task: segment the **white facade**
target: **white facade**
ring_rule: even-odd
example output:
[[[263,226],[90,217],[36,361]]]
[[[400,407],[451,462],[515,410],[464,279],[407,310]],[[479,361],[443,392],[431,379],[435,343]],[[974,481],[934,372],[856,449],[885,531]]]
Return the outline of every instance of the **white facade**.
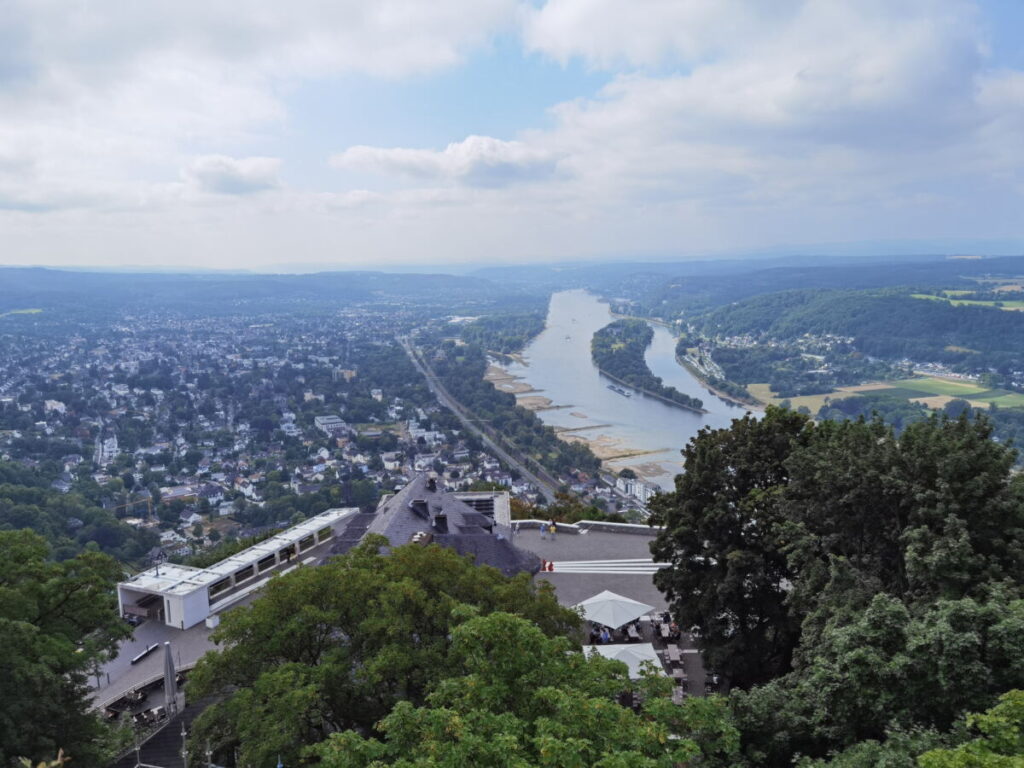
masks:
[[[207,568],[197,568],[183,565],[165,564],[147,570],[118,585],[119,610],[122,616],[133,616],[159,620],[171,627],[187,629],[228,607],[265,584],[271,576],[317,560],[347,519],[359,512],[356,508],[330,509]],[[310,553],[320,547],[320,555]]]

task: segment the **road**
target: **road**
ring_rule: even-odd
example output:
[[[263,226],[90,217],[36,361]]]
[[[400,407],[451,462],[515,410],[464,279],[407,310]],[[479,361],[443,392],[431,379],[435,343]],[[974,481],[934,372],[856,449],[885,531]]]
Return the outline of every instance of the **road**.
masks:
[[[516,471],[525,479],[536,487],[549,503],[554,502],[557,487],[553,480],[548,478],[543,479],[536,473],[528,469],[521,458],[516,458],[494,440],[488,433],[472,420],[472,415],[450,395],[418,351],[405,336],[397,339],[413,363],[425,378],[429,387],[440,403],[452,411],[468,431],[474,434],[505,464]]]

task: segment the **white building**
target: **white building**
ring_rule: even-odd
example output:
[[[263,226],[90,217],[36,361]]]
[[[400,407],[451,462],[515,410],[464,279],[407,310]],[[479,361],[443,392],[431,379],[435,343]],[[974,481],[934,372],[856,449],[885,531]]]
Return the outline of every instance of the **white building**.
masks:
[[[96,440],[93,459],[96,464],[102,467],[111,464],[120,452],[116,435],[103,440],[97,436]]]
[[[148,618],[178,629],[188,629],[229,607],[261,587],[276,573],[285,573],[296,567],[315,562],[326,554],[334,537],[345,521],[359,512],[356,508],[328,510],[209,567],[202,568],[173,564],[163,564],[142,572],[117,586],[120,615]]]
[[[314,417],[314,423],[316,428],[328,435],[336,432],[345,431],[347,427],[346,423],[338,415],[323,415]]]

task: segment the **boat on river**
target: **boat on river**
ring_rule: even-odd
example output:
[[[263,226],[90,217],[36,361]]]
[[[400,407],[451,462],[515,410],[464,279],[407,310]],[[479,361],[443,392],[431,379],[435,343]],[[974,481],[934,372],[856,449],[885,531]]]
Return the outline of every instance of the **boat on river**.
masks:
[[[609,384],[608,389],[626,397],[631,397],[632,393],[622,388],[615,385]]]

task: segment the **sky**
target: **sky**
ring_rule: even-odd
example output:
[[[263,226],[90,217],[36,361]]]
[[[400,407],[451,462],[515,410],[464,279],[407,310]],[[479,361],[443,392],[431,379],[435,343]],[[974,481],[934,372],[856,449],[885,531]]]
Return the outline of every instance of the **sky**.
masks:
[[[585,260],[699,258],[748,253],[1023,253],[1024,232],[1024,1],[1012,0],[367,0],[0,0],[0,264],[291,271],[440,264],[504,264]]]

